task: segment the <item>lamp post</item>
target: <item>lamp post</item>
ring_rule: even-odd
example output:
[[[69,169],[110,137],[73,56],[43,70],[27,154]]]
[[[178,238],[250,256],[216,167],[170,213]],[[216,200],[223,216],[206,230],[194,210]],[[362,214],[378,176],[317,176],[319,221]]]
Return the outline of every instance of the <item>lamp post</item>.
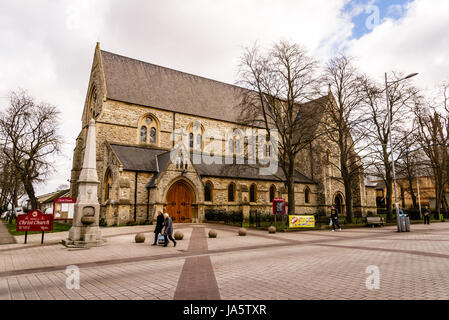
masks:
[[[414,73],[410,74],[403,78],[395,81],[389,82],[387,78],[387,73],[385,73],[386,96],[386,97],[387,101],[388,121],[388,128],[390,148],[392,167],[393,180],[394,188],[395,204],[397,223],[398,232],[402,231],[401,230],[401,224],[399,211],[399,207],[397,197],[396,179],[394,158],[392,141],[391,126],[391,116],[390,108],[389,93],[388,89],[389,85],[414,77],[419,73]]]

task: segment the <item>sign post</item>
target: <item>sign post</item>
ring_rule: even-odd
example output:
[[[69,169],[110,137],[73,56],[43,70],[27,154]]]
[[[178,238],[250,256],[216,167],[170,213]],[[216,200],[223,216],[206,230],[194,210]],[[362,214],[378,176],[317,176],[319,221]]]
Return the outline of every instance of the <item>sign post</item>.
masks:
[[[27,231],[41,231],[42,233],[41,244],[43,244],[44,238],[44,232],[53,230],[53,214],[44,214],[39,210],[32,210],[25,215],[17,215],[17,222],[16,231],[21,232],[25,231],[25,245],[27,241]]]
[[[272,207],[275,220],[275,226],[277,230],[277,215],[285,215],[286,212],[285,199],[281,198],[274,198],[273,201],[273,205]]]

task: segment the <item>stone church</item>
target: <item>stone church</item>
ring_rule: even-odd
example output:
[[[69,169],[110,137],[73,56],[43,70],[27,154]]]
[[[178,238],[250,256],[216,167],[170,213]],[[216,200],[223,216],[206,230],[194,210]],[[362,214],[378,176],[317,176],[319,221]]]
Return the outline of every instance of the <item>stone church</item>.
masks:
[[[271,175],[261,175],[257,167],[246,163],[218,164],[192,163],[191,157],[195,150],[203,150],[209,142],[205,137],[205,131],[209,128],[220,131],[234,132],[249,129],[231,109],[240,102],[235,90],[245,90],[236,86],[182,72],[101,50],[97,42],[94,55],[86,99],[81,119],[82,125],[74,151],[71,175],[71,196],[77,198],[77,183],[82,163],[89,120],[93,118],[96,123],[96,149],[97,170],[100,183],[98,187],[98,199],[101,206],[100,218],[106,225],[118,225],[134,222],[153,221],[158,210],[166,210],[175,222],[204,222],[207,210],[248,211],[271,212],[273,197],[288,198],[281,170]],[[329,142],[317,141],[298,157],[295,184],[296,214],[328,213],[330,205],[334,203],[345,213],[345,198],[343,184],[337,180],[339,175],[330,164],[329,150],[335,149],[330,145],[323,148]],[[375,187],[365,185],[365,179],[362,172],[354,188],[354,211],[365,215],[370,212],[376,212]],[[178,128],[186,131],[191,156],[172,161],[171,152],[175,143],[173,139]],[[235,134],[229,139],[219,140],[232,158],[244,147]],[[263,146],[264,154],[271,146]],[[330,99],[326,96],[319,99]]]

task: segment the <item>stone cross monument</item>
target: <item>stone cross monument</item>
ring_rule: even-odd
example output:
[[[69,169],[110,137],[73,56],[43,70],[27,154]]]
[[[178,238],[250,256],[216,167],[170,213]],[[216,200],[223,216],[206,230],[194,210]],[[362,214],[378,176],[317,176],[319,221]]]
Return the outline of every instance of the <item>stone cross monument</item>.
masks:
[[[101,233],[99,227],[99,219],[100,207],[97,196],[97,189],[99,182],[96,167],[96,143],[95,120],[91,119],[89,124],[82,168],[77,182],[78,190],[78,195],[74,210],[74,216],[68,239],[61,241],[64,245],[72,247],[88,247],[101,245],[105,242],[101,237]]]

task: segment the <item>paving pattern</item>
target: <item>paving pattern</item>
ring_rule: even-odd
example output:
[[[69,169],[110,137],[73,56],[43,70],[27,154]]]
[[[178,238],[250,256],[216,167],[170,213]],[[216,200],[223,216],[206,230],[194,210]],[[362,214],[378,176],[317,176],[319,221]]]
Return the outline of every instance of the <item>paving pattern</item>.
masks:
[[[176,300],[219,300],[220,296],[218,287],[210,257],[209,255],[205,255],[201,256],[186,258],[181,275],[180,276],[174,298]],[[188,250],[190,252],[201,254],[207,252],[208,248],[204,227],[195,227],[192,232],[191,239]]]
[[[265,231],[249,230],[246,237],[237,236],[238,228],[220,225],[202,224],[175,224],[175,229],[184,232],[184,240],[178,242],[176,247],[151,246],[153,226],[102,228],[102,234],[108,240],[105,246],[88,249],[68,249],[57,243],[68,235],[64,232],[48,234],[45,245],[39,245],[40,238],[31,236],[27,245],[23,245],[23,237],[15,237],[16,243],[0,245],[0,299],[165,299],[255,299],[411,299],[422,300],[449,299],[449,223],[435,223],[429,226],[413,225],[411,233],[397,233],[395,227],[350,229],[333,233],[327,230],[269,234]],[[79,268],[79,288],[68,289],[66,268],[73,265]],[[373,265],[379,272],[378,289],[367,286],[371,275],[366,269]],[[148,238],[144,244],[134,243],[134,235],[143,231]],[[211,227],[218,231],[218,238],[206,238]]]

